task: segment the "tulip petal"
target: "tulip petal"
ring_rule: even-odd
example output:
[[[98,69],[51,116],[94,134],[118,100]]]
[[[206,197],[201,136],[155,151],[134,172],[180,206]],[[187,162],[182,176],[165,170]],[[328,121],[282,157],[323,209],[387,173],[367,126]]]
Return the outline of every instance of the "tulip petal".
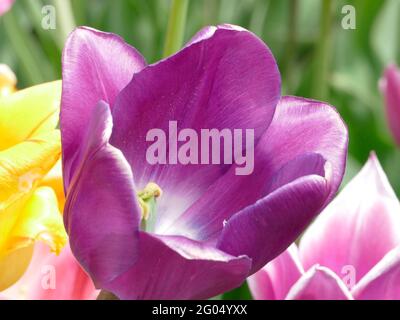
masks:
[[[132,268],[103,288],[114,293],[121,299],[207,299],[239,286],[245,280],[251,263],[246,256],[234,257],[229,255],[205,244],[193,241],[183,237],[158,236],[140,232],[140,258]]]
[[[400,70],[397,69],[395,65],[389,65],[385,71],[384,77],[380,80],[380,87],[385,97],[387,119],[394,138],[398,145],[400,145]]]
[[[109,106],[101,101],[94,110],[88,129],[87,134],[82,143],[81,148],[77,154],[77,169],[68,191],[64,214],[64,220],[70,239],[71,248],[80,263],[91,276],[96,284],[110,280],[128,269],[135,262],[137,250],[137,236],[140,218],[140,211],[137,201],[131,170],[122,153],[109,144],[108,140],[112,130],[112,120]]]
[[[31,138],[38,134],[50,131],[55,129],[58,121],[61,92],[61,81],[57,81],[39,85],[16,92],[5,97],[0,98],[0,151],[11,147],[23,141]]]
[[[15,283],[24,273],[28,267],[32,257],[33,249],[33,245],[25,247],[10,252],[7,256],[0,257],[0,271],[1,269],[0,278],[0,292],[6,289]]]
[[[288,300],[353,300],[352,296],[345,285],[336,274],[327,268],[316,265],[314,266],[299,279],[289,292],[286,298]]]
[[[43,186],[48,186],[52,188],[56,194],[58,200],[58,204],[60,212],[63,212],[65,201],[64,189],[63,185],[62,176],[62,164],[61,158],[53,167],[43,179],[41,180],[40,185]]]
[[[6,13],[12,6],[15,0],[4,0],[0,1],[0,16]]]
[[[42,179],[56,162],[59,158],[60,154],[60,136],[58,130],[54,130],[45,134],[36,135],[32,138],[0,152],[0,256],[7,250],[11,250],[11,246],[7,242],[9,236],[16,224],[26,203]]]
[[[305,233],[300,243],[300,254],[303,264],[306,269],[317,263],[328,267],[340,276],[346,267],[351,266],[356,270],[356,281],[360,279],[389,251],[400,243],[400,204],[385,175],[375,155],[371,154],[368,162],[356,177],[348,184],[333,202],[321,214]]]
[[[300,278],[304,272],[303,268],[299,259],[297,246],[295,243],[276,258],[270,262],[256,273],[247,279],[248,285],[253,297],[258,300],[283,300],[286,296],[293,285]]]
[[[134,76],[131,82],[120,94],[113,110],[113,116],[115,125],[110,142],[122,151],[133,169],[134,178],[139,188],[143,188],[150,181],[158,184],[163,190],[163,196],[159,201],[158,207],[163,213],[157,221],[156,231],[169,227],[179,215],[204,192],[206,188],[226,171],[230,167],[225,165],[173,164],[171,160],[166,164],[150,165],[146,158],[146,151],[151,144],[145,140],[149,131],[156,128],[168,133],[170,121],[177,121],[178,130],[188,128],[195,130],[199,138],[203,129],[254,129],[256,142],[271,122],[280,94],[280,75],[273,55],[263,42],[251,33],[243,29],[221,26],[214,29],[214,33],[186,47],[176,54],[168,58],[146,68]],[[174,149],[167,146],[167,155],[174,154]]]
[[[359,281],[353,289],[352,292],[354,296],[357,300],[400,300],[400,247],[396,247],[388,253]]]
[[[60,115],[63,149],[64,179],[64,183],[67,188],[73,175],[74,165],[71,160],[83,137],[92,112],[97,103],[102,100],[112,105],[117,95],[128,83],[134,74],[142,69],[146,65],[143,57],[133,48],[127,44],[117,35],[102,32],[86,27],[82,27],[75,30],[68,38],[63,53],[63,83],[61,117]]]
[[[193,238],[207,240],[211,237],[217,237],[222,227],[224,220],[229,220],[234,214],[264,197],[279,187],[300,177],[313,174],[324,176],[329,180],[330,192],[325,201],[325,205],[338,187],[344,172],[347,150],[347,131],[340,117],[333,107],[319,102],[293,97],[283,97],[278,106],[273,121],[257,146],[254,155],[254,171],[248,176],[236,176],[236,166],[232,166],[228,172],[207,189],[205,194],[172,223],[168,229],[159,231],[165,234],[180,234]]]
[[[58,201],[53,189],[46,187],[38,187],[34,192],[25,205],[16,222],[8,238],[8,246],[13,249],[25,247],[31,244],[35,241],[42,241],[49,245],[53,252],[59,253],[61,249],[65,244],[67,238],[63,224],[62,217],[58,209]]]
[[[6,254],[6,256],[0,258],[0,270],[3,270],[0,274],[0,289],[7,287],[17,280],[22,275],[29,263],[32,252],[32,246],[34,242],[41,241],[47,244],[53,252],[59,253],[62,247],[65,245],[67,236],[65,232],[61,215],[58,209],[58,202],[54,191],[48,187],[40,187],[34,190],[32,195],[18,212],[18,216],[7,236],[6,241],[3,248],[2,255]]]
[[[216,240],[219,236],[224,224],[236,213],[253,204],[258,200],[263,198],[276,189],[301,177],[309,175],[314,175],[325,176],[325,171],[324,167],[328,166],[323,158],[317,154],[305,154],[294,159],[285,165],[277,172],[273,173],[268,170],[269,158],[258,157],[257,152],[255,158],[256,158],[255,169],[251,175],[239,177],[235,175],[235,166],[232,167],[223,177],[219,179],[206,191],[205,195],[196,202],[187,210],[172,224],[170,228],[164,231],[165,234],[178,234],[189,237],[193,239],[205,241],[211,241]]]
[[[273,122],[260,143],[264,143],[268,146],[260,149],[266,158],[269,153],[269,160],[270,170],[275,172],[289,161],[306,153],[316,153],[321,155],[332,166],[331,171],[332,175],[329,180],[331,188],[329,196],[326,200],[326,204],[332,199],[340,185],[344,174],[347,156],[348,136],[347,128],[335,108],[322,102],[298,97],[287,96],[282,98],[279,104]]]
[[[0,293],[1,298],[11,300],[91,300],[95,299],[98,293],[93,284],[90,278],[79,265],[72,253],[68,245],[64,247],[59,256],[50,252],[47,246],[37,243],[35,247],[31,263],[22,278],[10,288]]]
[[[304,229],[321,210],[326,198],[330,191],[328,184],[325,178],[315,175],[310,175],[296,180],[279,188],[264,198],[249,206],[234,215],[231,219],[227,221],[222,231],[217,244],[217,248],[234,256],[246,255],[252,259],[252,266],[251,273],[255,272],[282,252],[299,236]]]

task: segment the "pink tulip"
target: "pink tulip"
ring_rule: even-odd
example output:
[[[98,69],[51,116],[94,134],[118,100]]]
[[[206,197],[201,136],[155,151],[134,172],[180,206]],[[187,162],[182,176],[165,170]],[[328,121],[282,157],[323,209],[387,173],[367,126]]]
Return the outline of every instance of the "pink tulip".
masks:
[[[72,254],[69,246],[66,246],[58,257],[50,252],[48,247],[39,243],[36,245],[31,263],[24,275],[20,280],[7,290],[0,292],[0,299],[21,300],[84,300],[95,299],[99,292],[95,288],[91,280],[81,268]]]
[[[380,88],[385,98],[387,119],[388,119],[389,126],[396,142],[400,147],[400,70],[394,65],[389,65],[386,69],[383,77],[380,82]]]
[[[6,13],[12,6],[15,0],[0,0],[0,16]]]
[[[251,291],[255,299],[304,299],[327,300],[358,299],[400,299],[400,204],[386,177],[375,154],[371,154],[368,162],[356,177],[348,184],[337,198],[330,203],[304,234],[300,242],[299,249],[295,244],[247,280]]]

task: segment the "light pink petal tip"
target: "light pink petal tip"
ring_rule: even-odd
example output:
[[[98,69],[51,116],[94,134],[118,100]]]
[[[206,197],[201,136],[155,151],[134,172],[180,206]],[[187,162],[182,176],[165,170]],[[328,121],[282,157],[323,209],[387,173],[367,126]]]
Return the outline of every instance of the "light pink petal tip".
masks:
[[[317,263],[328,267],[337,274],[342,274],[344,268],[350,265],[355,268],[357,281],[361,279],[372,267],[382,259],[385,254],[400,243],[400,204],[383,171],[375,154],[372,153],[367,163],[359,173],[327,207],[305,233],[300,243],[300,253],[301,259],[306,269]]]
[[[353,297],[341,279],[333,272],[330,269],[316,265],[304,274],[290,290],[286,298],[288,300],[353,300]]]

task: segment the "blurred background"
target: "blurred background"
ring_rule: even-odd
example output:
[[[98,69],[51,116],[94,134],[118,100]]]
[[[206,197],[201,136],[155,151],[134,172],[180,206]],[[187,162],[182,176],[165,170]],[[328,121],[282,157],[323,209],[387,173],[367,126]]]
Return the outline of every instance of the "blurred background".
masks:
[[[187,42],[202,26],[223,23],[237,24],[250,30],[262,38],[272,51],[279,65],[283,82],[283,94],[301,96],[326,101],[337,107],[348,126],[350,134],[349,158],[344,185],[356,173],[365,162],[371,150],[375,150],[396,192],[400,198],[400,150],[396,149],[386,123],[383,98],[378,89],[378,83],[387,63],[400,63],[400,0],[189,0],[183,38]],[[138,49],[150,64],[162,58],[165,45],[171,0],[17,0],[11,10],[0,18],[0,63],[7,63],[17,75],[19,88],[61,78],[61,52],[66,38],[76,25],[84,25],[121,35],[126,41]],[[43,29],[42,22],[47,12],[42,10],[45,5],[51,5],[55,10],[55,29]],[[344,29],[342,23],[349,11],[341,12],[347,4],[355,8],[355,29]],[[250,298],[247,287],[243,287],[226,294],[223,298]]]

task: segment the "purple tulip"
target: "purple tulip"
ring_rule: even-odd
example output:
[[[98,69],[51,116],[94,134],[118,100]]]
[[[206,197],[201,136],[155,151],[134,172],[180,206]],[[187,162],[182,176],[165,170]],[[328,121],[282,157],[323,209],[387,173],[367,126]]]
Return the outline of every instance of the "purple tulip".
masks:
[[[253,295],[256,299],[303,299],[330,300],[353,299],[400,299],[400,204],[383,171],[375,154],[371,154],[370,159],[361,171],[323,211],[304,234],[298,249],[295,244],[247,280]]]
[[[386,69],[383,77],[380,82],[380,88],[383,94],[385,99],[387,120],[389,124],[390,129],[397,144],[400,146],[400,70],[394,65],[389,65]]]
[[[112,292],[121,299],[200,299],[212,297],[238,286],[249,276],[286,249],[332,198],[341,182],[345,165],[348,139],[345,125],[333,107],[320,102],[300,98],[280,96],[280,75],[274,57],[266,45],[253,34],[239,27],[225,25],[202,29],[179,53],[148,66],[138,52],[117,36],[87,28],[78,28],[68,39],[63,55],[63,88],[61,114],[64,180],[67,197],[64,215],[72,251],[99,288]],[[170,121],[176,121],[180,128],[190,128],[198,132],[203,128],[228,129],[254,129],[254,173],[247,175],[236,175],[236,164],[204,165],[172,163],[152,165],[146,160],[147,133],[156,127],[167,132]]]

